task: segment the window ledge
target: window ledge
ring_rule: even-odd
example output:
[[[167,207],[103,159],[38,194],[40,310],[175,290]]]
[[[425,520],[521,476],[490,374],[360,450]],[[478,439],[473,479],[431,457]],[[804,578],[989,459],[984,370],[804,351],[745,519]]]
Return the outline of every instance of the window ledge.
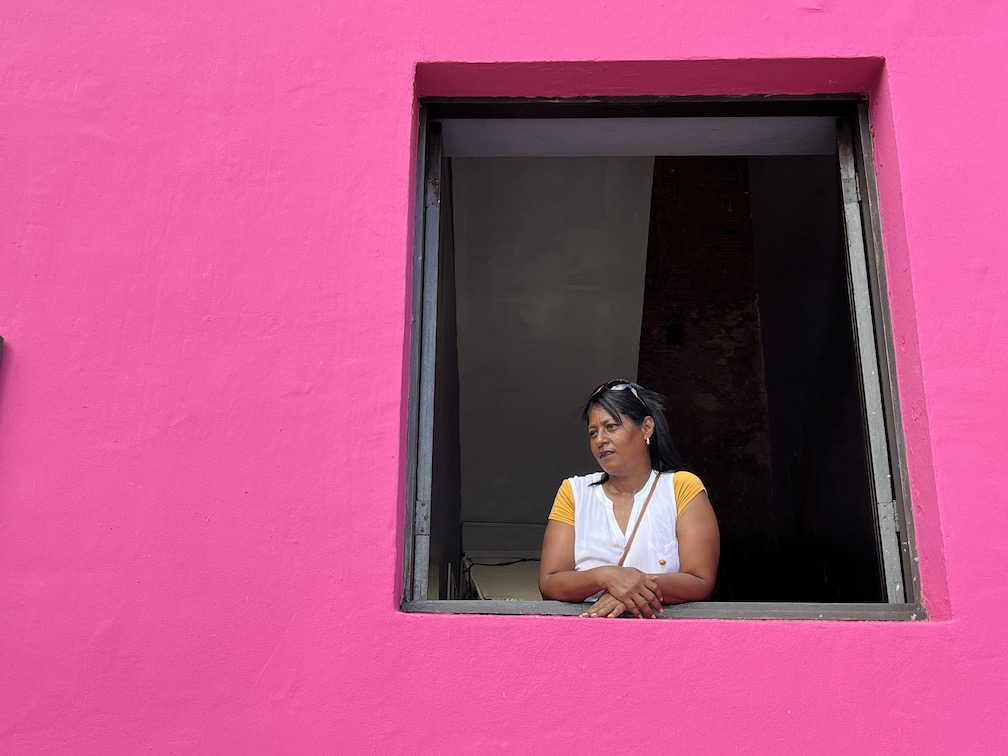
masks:
[[[916,604],[846,603],[713,602],[694,602],[664,607],[663,619],[771,620],[908,621],[923,621],[928,619],[926,611]],[[491,600],[427,600],[403,602],[402,611],[410,613],[501,615],[577,616],[589,609],[590,604],[576,604],[554,601]]]

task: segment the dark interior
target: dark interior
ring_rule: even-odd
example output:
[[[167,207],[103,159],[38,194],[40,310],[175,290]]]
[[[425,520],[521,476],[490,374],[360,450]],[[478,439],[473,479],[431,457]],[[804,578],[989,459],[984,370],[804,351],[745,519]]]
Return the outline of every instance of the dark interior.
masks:
[[[719,517],[723,558],[714,599],[871,602],[883,600],[868,478],[867,455],[853,345],[843,239],[838,206],[835,160],[829,156],[777,156],[769,157],[657,158],[655,162],[638,381],[669,397],[669,420],[688,466],[704,480]]]

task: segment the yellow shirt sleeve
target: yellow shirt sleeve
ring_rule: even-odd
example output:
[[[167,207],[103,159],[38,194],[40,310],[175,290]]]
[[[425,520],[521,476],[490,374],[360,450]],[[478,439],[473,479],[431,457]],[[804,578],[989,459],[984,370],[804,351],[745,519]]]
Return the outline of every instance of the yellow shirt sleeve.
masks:
[[[673,483],[676,501],[676,505],[677,515],[681,513],[690,500],[705,489],[703,484],[699,477],[692,473],[684,471],[678,471],[674,473]]]
[[[575,522],[574,515],[574,499],[571,484],[569,480],[564,480],[559,488],[548,519],[556,520],[574,526]]]

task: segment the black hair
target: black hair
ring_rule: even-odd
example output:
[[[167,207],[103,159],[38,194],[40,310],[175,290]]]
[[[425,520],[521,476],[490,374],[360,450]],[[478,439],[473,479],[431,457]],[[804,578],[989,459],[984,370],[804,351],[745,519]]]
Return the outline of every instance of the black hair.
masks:
[[[668,423],[664,413],[665,399],[660,393],[646,389],[639,385],[627,382],[634,390],[599,387],[589,398],[584,406],[582,413],[583,420],[587,423],[592,408],[598,406],[605,410],[618,422],[622,423],[624,416],[638,426],[649,416],[654,420],[654,432],[648,447],[652,468],[660,473],[675,471],[683,468],[683,462],[673,442]],[[594,485],[605,482],[608,478],[608,474],[604,472],[602,476]]]

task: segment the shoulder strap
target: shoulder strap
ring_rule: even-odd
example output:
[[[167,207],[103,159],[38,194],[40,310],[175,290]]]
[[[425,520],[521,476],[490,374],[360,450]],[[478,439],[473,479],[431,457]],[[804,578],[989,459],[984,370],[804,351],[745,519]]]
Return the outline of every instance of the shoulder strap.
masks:
[[[623,566],[645,512],[652,497],[656,489],[661,473],[658,473],[647,496],[639,514],[622,555],[617,566]]]

